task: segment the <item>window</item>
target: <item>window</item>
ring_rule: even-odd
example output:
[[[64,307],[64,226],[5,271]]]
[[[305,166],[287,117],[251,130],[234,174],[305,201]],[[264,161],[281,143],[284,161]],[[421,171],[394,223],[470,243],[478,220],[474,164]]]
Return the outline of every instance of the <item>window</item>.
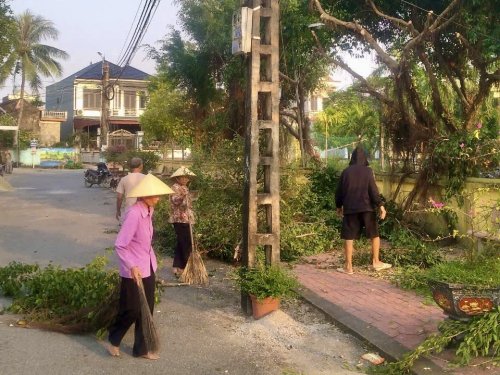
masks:
[[[131,110],[135,110],[136,108],[136,92],[134,91],[124,91],[124,105],[125,109]]]
[[[146,92],[142,91],[140,92],[139,93],[139,108],[142,109],[146,108],[147,103],[148,101],[148,96],[147,98]]]
[[[88,89],[84,88],[83,93],[83,105],[84,109],[100,109],[102,104],[101,103],[101,90],[99,89]]]
[[[317,107],[318,99],[316,96],[311,96],[310,103],[310,108],[311,112],[314,112],[318,110],[318,105]]]

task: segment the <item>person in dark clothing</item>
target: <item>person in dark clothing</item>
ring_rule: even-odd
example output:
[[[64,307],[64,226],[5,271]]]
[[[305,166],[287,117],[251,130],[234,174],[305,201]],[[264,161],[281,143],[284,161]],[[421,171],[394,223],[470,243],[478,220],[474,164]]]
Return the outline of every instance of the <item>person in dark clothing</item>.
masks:
[[[353,274],[352,260],[353,248],[353,243],[355,239],[359,239],[363,227],[365,228],[366,236],[371,239],[372,255],[372,266],[374,270],[378,271],[391,268],[391,264],[381,262],[379,258],[380,246],[380,241],[376,216],[377,208],[381,219],[385,219],[386,213],[385,207],[382,204],[382,200],[375,182],[373,171],[369,167],[367,156],[364,150],[361,146],[357,146],[357,148],[353,151],[349,165],[341,174],[335,197],[337,210],[337,213],[343,217],[341,236],[344,241],[345,263],[343,268],[338,268],[337,271],[349,274]]]

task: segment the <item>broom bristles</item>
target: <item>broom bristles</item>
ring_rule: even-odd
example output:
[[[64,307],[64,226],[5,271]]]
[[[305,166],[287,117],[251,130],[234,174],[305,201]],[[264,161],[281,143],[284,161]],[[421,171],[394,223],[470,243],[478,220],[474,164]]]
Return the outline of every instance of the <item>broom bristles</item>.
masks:
[[[181,276],[180,280],[185,283],[197,285],[208,285],[208,274],[205,267],[202,257],[195,248],[191,253],[185,268]]]
[[[149,308],[148,302],[146,297],[142,280],[138,284],[140,307],[141,321],[144,339],[145,346],[148,353],[157,353],[159,350],[159,338],[157,330],[155,325],[153,319],[151,312]]]

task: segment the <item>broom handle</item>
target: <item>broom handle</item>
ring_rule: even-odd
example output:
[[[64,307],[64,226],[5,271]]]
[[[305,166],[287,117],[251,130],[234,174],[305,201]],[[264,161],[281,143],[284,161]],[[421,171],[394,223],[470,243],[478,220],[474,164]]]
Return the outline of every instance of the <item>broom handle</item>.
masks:
[[[193,234],[192,225],[193,224],[189,223],[190,235],[192,250],[192,252],[196,251],[196,250]]]

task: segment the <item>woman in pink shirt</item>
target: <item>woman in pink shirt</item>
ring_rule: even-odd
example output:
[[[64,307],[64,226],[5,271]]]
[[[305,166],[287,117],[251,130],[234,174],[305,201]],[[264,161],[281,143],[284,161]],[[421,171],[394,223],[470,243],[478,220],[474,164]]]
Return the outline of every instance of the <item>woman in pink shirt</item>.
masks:
[[[155,205],[159,202],[160,196],[173,193],[171,189],[158,178],[150,174],[142,179],[129,193],[127,197],[137,197],[137,202],[129,208],[115,243],[115,249],[119,259],[119,271],[121,278],[119,309],[115,322],[109,327],[109,339],[108,352],[113,356],[120,356],[119,345],[131,325],[135,323],[135,336],[133,350],[133,356],[142,357],[149,359],[159,359],[158,353],[148,352],[144,342],[144,337],[141,322],[138,283],[141,278],[151,313],[153,314],[155,286],[155,274],[157,267],[157,261],[152,245],[153,228],[152,219]]]

